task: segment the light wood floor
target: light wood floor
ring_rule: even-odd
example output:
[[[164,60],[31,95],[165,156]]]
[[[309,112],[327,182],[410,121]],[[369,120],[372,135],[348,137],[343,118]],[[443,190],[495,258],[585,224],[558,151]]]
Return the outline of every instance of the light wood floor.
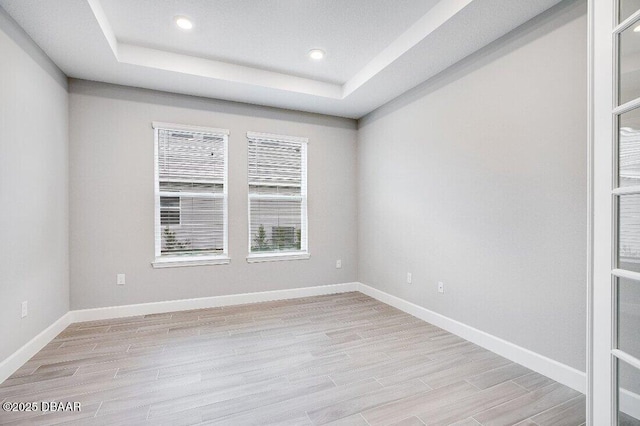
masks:
[[[481,425],[582,425],[585,421],[585,399],[581,394],[451,334],[356,292],[336,295],[73,324],[0,386],[0,401],[78,401],[83,404],[81,413],[0,413],[0,424],[93,424],[116,425],[154,424],[295,425]]]

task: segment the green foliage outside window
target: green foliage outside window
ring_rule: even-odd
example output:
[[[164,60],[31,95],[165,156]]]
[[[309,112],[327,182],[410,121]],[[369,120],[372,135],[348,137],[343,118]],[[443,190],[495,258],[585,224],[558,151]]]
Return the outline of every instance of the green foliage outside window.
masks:
[[[190,241],[186,240],[180,240],[176,237],[176,233],[168,227],[163,228],[163,237],[165,245],[164,252],[169,252],[182,251],[187,250],[191,243]]]
[[[271,227],[271,239],[267,238],[267,233],[263,224],[261,224],[257,230],[252,241],[252,251],[270,251],[293,250],[301,250],[301,229],[297,229],[292,226],[275,226]]]

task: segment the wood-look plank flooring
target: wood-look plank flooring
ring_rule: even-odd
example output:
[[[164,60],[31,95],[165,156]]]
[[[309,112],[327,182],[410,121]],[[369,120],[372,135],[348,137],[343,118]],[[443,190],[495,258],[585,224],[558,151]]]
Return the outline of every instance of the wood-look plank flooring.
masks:
[[[206,424],[238,426],[243,425],[466,425],[582,425],[585,421],[585,397],[577,392],[447,332],[357,292],[247,305],[205,309],[72,324],[0,386],[1,401],[80,401],[82,412],[46,413],[0,413],[0,424],[152,425],[161,424],[181,425]]]

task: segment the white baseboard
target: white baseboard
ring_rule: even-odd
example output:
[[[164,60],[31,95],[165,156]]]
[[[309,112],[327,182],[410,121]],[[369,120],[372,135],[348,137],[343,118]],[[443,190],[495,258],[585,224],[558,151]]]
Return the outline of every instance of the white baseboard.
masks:
[[[358,291],[358,282],[300,288],[230,295],[147,303],[100,308],[69,311],[54,323],[0,363],[0,384],[9,377],[68,326],[73,323],[79,322],[177,311],[225,306],[298,298],[321,295]]]
[[[359,282],[358,287],[359,291],[382,302],[397,308],[409,314],[450,332],[478,345],[550,378],[582,393],[586,393],[586,374],[576,369],[522,347],[430,310]]]
[[[586,389],[586,378],[585,373],[502,339],[402,299],[358,282],[340,284],[220,296],[118,306],[70,311],[6,359],[0,362],[0,384],[61,332],[71,323],[186,310],[226,306],[340,293],[358,291],[450,332],[583,393]],[[629,400],[624,407],[638,407],[637,395],[629,393],[625,398]]]
[[[620,411],[621,411],[636,419],[640,419],[640,395],[625,389],[620,389],[619,397],[619,401]]]
[[[71,317],[71,313],[67,312],[51,325],[37,335],[11,355],[0,362],[0,384],[9,377],[52,340],[69,325],[72,323]]]
[[[300,288],[228,295],[147,303],[78,310],[71,311],[72,322],[80,322],[160,313],[227,306],[298,298],[321,295],[358,291],[358,282]]]

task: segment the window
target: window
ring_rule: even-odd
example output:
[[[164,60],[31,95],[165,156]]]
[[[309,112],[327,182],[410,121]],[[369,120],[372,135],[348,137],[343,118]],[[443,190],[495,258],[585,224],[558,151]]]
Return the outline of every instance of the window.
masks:
[[[227,247],[227,148],[228,130],[158,123],[153,123],[155,135],[155,253],[154,267],[183,266],[229,263]]]
[[[309,257],[307,235],[307,139],[303,138],[248,132],[249,222],[249,262],[254,262],[276,260],[305,259]]]

